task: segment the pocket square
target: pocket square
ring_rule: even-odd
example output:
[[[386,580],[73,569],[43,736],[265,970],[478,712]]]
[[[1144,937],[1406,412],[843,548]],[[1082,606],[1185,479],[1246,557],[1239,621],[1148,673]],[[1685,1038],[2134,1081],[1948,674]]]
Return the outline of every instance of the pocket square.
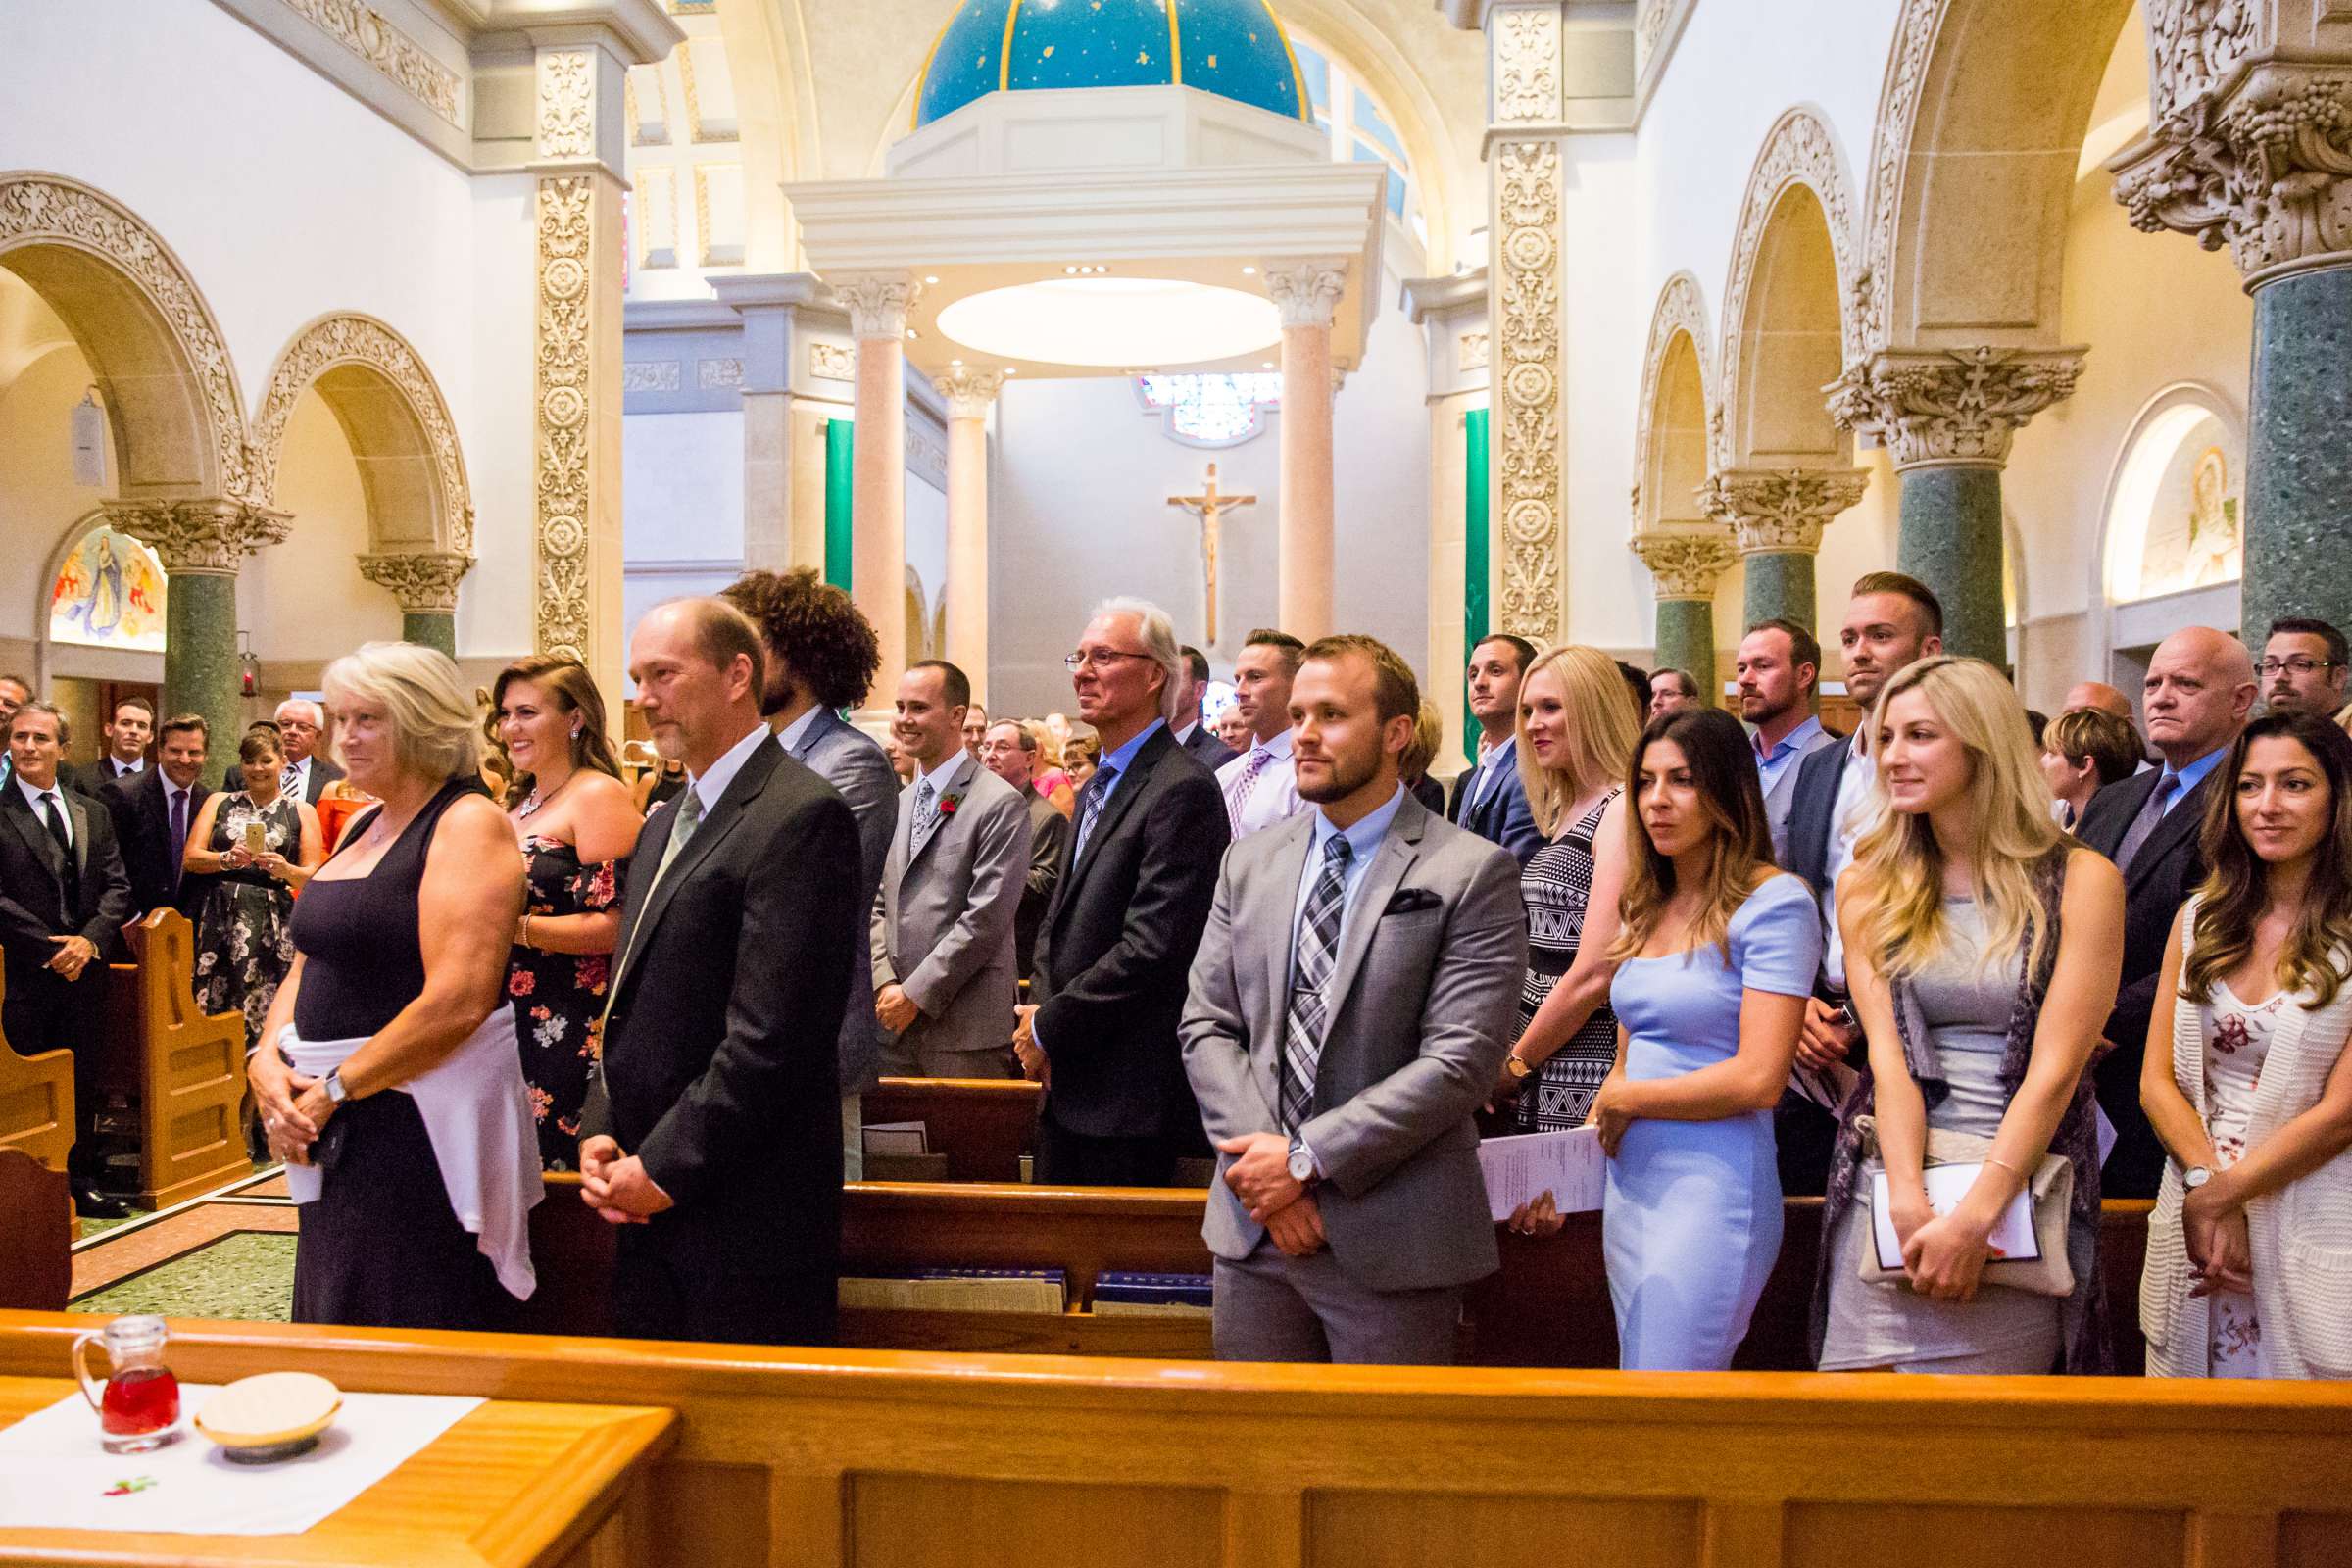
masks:
[[[1410,888],[1400,890],[1393,896],[1383,911],[1384,915],[1413,912],[1440,907],[1442,900],[1434,890],[1424,888]]]

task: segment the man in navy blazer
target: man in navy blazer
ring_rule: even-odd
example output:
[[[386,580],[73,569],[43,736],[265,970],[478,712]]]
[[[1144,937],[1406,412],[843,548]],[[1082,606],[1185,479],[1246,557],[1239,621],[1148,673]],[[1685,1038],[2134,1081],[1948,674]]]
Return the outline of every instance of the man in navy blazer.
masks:
[[[1538,653],[1530,642],[1509,633],[1496,633],[1481,640],[1471,651],[1467,680],[1470,709],[1481,725],[1478,762],[1458,777],[1447,808],[1446,819],[1507,849],[1523,868],[1544,843],[1517,769],[1515,731],[1521,680]]]
[[[1183,661],[1184,680],[1176,696],[1174,726],[1177,743],[1203,764],[1212,774],[1239,755],[1215,735],[1200,718],[1200,705],[1210,679],[1210,668],[1203,653],[1188,645],[1179,650]]]

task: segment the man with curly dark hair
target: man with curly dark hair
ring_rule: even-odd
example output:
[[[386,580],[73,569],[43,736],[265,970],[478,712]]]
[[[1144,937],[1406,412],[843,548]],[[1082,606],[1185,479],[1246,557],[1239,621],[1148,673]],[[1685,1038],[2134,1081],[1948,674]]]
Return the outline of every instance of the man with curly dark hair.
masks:
[[[862,909],[872,909],[895,825],[899,780],[880,744],[840,716],[863,704],[881,662],[876,633],[844,590],[823,581],[812,567],[783,572],[752,570],[722,594],[760,628],[767,659],[762,710],[785,751],[832,785],[850,804],[857,821],[861,852],[858,868]],[[854,964],[850,996],[838,1045],[846,1180],[859,1180],[862,1167],[860,1105],[862,1094],[877,1083],[883,1035],[875,1009],[870,966]]]

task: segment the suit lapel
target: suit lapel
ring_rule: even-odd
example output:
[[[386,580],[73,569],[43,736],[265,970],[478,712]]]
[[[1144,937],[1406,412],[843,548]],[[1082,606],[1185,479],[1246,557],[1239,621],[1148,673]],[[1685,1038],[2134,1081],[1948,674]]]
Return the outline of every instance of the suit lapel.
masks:
[[[1171,734],[1163,726],[1138,750],[1085,841],[1087,849],[1098,851],[1144,793],[1166,751],[1175,746]],[[1054,913],[1057,917],[1100,856],[1096,853],[1078,858],[1078,827],[1084,816],[1084,805],[1081,801],[1071,836],[1072,860],[1065,868],[1061,886],[1068,891]]]
[[[953,813],[939,815],[947,799],[960,790],[967,790],[973,770],[979,763],[968,752],[961,753],[959,761],[939,784],[937,796],[933,803],[934,823],[928,836],[918,845],[911,839],[915,826],[913,806],[910,800],[906,815],[907,819],[907,862],[909,866],[949,830]],[[1098,822],[1098,832],[1102,824]]]
[[[84,876],[88,870],[90,835],[89,808],[70,794],[61,795],[71,823],[75,873],[77,878]]]
[[[780,751],[770,743],[754,748],[715,806],[711,808],[665,872],[661,872],[659,855],[654,862],[660,879],[649,889],[639,915],[631,928],[631,939],[619,979],[625,981],[633,971],[635,956],[665,912],[677,891],[741,819],[747,805],[762,791],[779,759]],[[664,831],[661,850],[665,853],[669,835]],[[672,829],[677,806],[671,802]]]
[[[62,883],[64,868],[64,858],[40,817],[15,787],[13,777],[9,782],[9,791],[4,803],[8,819],[51,875]]]
[[[1326,1018],[1336,1022],[1362,962],[1383,910],[1417,856],[1427,817],[1427,811],[1407,793],[1351,903],[1343,941],[1326,993]]]
[[[1279,1106],[1279,1065],[1283,1045],[1299,888],[1319,812],[1305,810],[1265,833],[1279,835],[1263,872],[1264,887],[1250,913],[1249,932],[1260,943],[1267,1016],[1251,1021],[1252,1064],[1268,1106]]]
[[[2134,891],[2147,879],[2175,846],[2201,827],[2208,791],[2221,770],[2218,766],[2193,788],[2183,794],[2155,825],[2141,846],[2127,873],[2131,891]]]

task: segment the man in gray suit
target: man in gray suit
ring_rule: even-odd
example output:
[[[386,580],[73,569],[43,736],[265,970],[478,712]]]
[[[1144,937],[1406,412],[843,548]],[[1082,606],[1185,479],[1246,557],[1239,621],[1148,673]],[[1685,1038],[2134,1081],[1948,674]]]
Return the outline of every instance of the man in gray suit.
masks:
[[[1826,731],[1813,711],[1817,702],[1821,652],[1816,636],[1795,621],[1775,617],[1751,626],[1737,650],[1736,670],[1740,717],[1752,726],[1751,738],[1776,861],[1786,863],[1788,824],[1795,796],[1799,762],[1808,753],[1833,744],[1840,737]]]
[[[1214,1344],[1220,1359],[1442,1364],[1451,1360],[1464,1287],[1499,1265],[1472,1120],[1510,1044],[1527,954],[1517,860],[1500,847],[1433,815],[1399,785],[1399,761],[1414,733],[1420,698],[1409,666],[1371,637],[1336,636],[1311,645],[1291,692],[1298,793],[1316,808],[1231,846],[1193,969],[1182,1036],[1186,1067],[1221,1166],[1209,1199],[1203,1235],[1215,1256]]]
[[[962,741],[971,689],[963,671],[945,661],[923,661],[906,670],[897,696],[894,736],[918,766],[916,780],[903,793],[871,926],[871,971],[877,1018],[890,1033],[883,1046],[883,1063],[894,1075],[956,1078],[1015,1076],[1010,1040],[1018,998],[1013,928],[1030,858],[1029,810],[1018,792],[979,762]]]
[[[1029,866],[1015,917],[1016,973],[1024,981],[1033,975],[1036,938],[1060,874],[1060,864],[1071,827],[1071,819],[1036,789],[1034,780],[1038,752],[1037,739],[1023,723],[1005,718],[988,726],[979,755],[984,765],[1020,793],[1028,811],[1031,839]]]
[[[880,662],[878,637],[845,591],[822,581],[812,567],[780,574],[762,570],[745,574],[722,595],[760,627],[766,657],[762,710],[783,750],[833,787],[852,807],[861,852],[855,873],[860,909],[869,909],[882,875],[896,814],[899,782],[881,744],[837,716],[863,704]],[[868,965],[855,963],[837,1050],[844,1140],[845,1180],[858,1181],[862,1175],[861,1096],[878,1083],[882,1034],[875,1017]]]

